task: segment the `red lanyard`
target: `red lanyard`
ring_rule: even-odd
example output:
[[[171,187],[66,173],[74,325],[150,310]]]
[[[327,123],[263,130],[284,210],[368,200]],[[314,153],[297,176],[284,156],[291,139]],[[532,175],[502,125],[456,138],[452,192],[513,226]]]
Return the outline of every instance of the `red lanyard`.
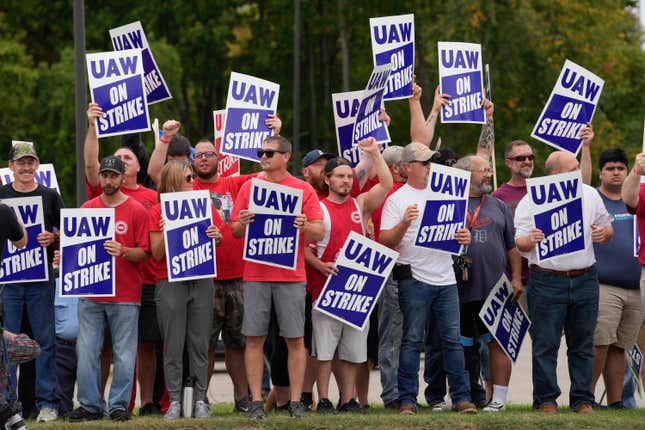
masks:
[[[472,216],[469,212],[466,213],[467,225],[469,229],[472,229],[473,225],[476,225],[479,215],[482,206],[485,200],[485,194],[482,194],[480,202],[476,208],[475,209]]]

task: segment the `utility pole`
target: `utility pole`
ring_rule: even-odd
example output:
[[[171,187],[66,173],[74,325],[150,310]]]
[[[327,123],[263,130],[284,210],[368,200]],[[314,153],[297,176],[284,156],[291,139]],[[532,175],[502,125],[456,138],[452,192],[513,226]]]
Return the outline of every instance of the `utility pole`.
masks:
[[[74,0],[74,19],[73,17],[74,31],[75,69],[75,119],[76,139],[75,143],[76,153],[76,205],[80,206],[87,198],[85,190],[85,170],[83,152],[84,140],[87,130],[87,121],[85,112],[87,107],[87,82],[85,48],[85,27],[84,0]]]

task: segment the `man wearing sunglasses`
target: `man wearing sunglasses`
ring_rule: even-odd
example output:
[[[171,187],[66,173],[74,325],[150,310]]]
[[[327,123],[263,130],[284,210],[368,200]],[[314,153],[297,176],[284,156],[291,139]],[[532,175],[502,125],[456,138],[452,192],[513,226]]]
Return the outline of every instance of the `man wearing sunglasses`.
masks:
[[[280,136],[271,136],[264,141],[258,154],[263,172],[257,177],[263,180],[303,190],[302,203],[302,213],[295,218],[294,227],[301,230],[297,251],[296,270],[283,269],[248,261],[245,265],[243,278],[244,282],[244,305],[243,332],[246,336],[245,364],[252,400],[249,411],[249,418],[265,418],[261,389],[264,360],[263,346],[268,332],[272,302],[275,308],[281,335],[285,338],[288,351],[288,369],[290,384],[290,414],[295,417],[303,417],[306,409],[301,400],[301,395],[306,363],[306,352],[304,344],[305,298],[306,277],[304,259],[304,251],[305,243],[322,239],[324,234],[321,211],[316,193],[311,185],[290,175],[286,168],[291,156],[291,142]],[[254,214],[248,211],[251,187],[251,182],[247,181],[241,188],[235,203],[232,214],[232,235],[239,238],[244,237],[247,225],[253,222]]]

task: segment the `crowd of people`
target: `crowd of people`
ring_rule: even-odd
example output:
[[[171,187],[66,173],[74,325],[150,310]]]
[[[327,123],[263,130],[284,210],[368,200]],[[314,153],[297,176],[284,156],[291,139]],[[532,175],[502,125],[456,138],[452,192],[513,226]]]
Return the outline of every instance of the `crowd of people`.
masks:
[[[511,179],[493,191],[491,157],[494,150],[493,103],[483,100],[486,121],[473,154],[459,157],[451,148],[431,149],[437,115],[451,100],[437,88],[430,114],[426,117],[420,104],[421,88],[415,83],[410,103],[411,143],[382,150],[372,137],[359,142],[362,158],[356,166],[335,154],[313,149],[302,158],[302,180],[287,172],[293,147],[280,133],[281,120],[271,114],[264,123],[273,131],[258,150],[261,172],[224,178],[218,170],[218,154],[214,143],[204,138],[193,145],[181,134],[179,121],[166,120],[158,143],[149,158],[142,143],[129,135],[114,154],[100,158],[95,122],[104,112],[92,102],[87,111],[89,126],[84,149],[85,180],[89,199],[82,208],[115,208],[116,236],[103,244],[116,263],[115,297],[60,298],[52,269],[48,281],[5,285],[2,294],[8,362],[0,361],[0,419],[20,419],[16,398],[16,363],[35,357],[36,420],[46,422],[65,416],[71,423],[102,419],[106,414],[114,421],[130,420],[138,388],[141,415],[161,414],[168,420],[210,417],[207,389],[213,370],[217,341],[223,339],[226,367],[233,383],[234,410],[259,420],[269,411],[285,409],[295,418],[311,413],[364,412],[370,407],[368,399],[370,369],[378,362],[384,407],[408,414],[418,413],[420,351],[424,353],[425,398],[431,411],[447,411],[446,393],[450,393],[450,408],[460,413],[497,412],[505,410],[512,363],[480,319],[479,312],[498,279],[506,273],[513,287],[513,300],[521,302],[531,317],[533,408],[555,414],[560,393],[555,366],[563,332],[566,339],[571,387],[568,404],[575,412],[588,413],[599,407],[622,408],[635,404],[623,390],[626,356],[636,342],[645,348],[640,302],[641,264],[645,264],[645,246],[633,256],[633,222],[645,235],[645,191],[639,180],[645,169],[645,154],[638,154],[632,171],[622,148],[603,150],[597,170],[600,187],[583,186],[584,252],[538,262],[535,249],[545,235],[532,224],[526,185],[536,162],[530,143],[516,139],[506,146],[503,158]],[[327,278],[338,273],[334,260],[351,231],[366,236],[400,253],[366,330],[360,331],[313,309]],[[208,189],[211,197],[213,224],[202,232],[216,243],[217,277],[172,283],[168,278],[159,194]],[[300,231],[295,271],[243,260],[245,232],[255,218],[249,207],[252,178],[302,190],[302,213],[295,218],[294,227]],[[467,250],[462,258],[414,245],[433,163],[470,171],[466,224],[453,237]],[[17,143],[8,155],[14,182],[0,186],[0,199],[42,196],[45,228],[36,240],[48,250],[49,264],[58,265],[61,196],[34,180],[40,161],[34,145]],[[549,176],[579,170],[586,185],[592,176],[590,149],[594,134],[590,123],[579,133],[583,143],[581,163],[569,152],[553,151],[544,162]],[[0,250],[8,238],[17,248],[26,245],[26,232],[6,205],[1,205]],[[607,392],[607,407],[595,402],[594,387],[602,374]],[[333,373],[341,395],[335,407],[328,388]],[[190,406],[182,403],[187,383],[194,390]],[[27,319],[34,341],[20,334]],[[112,364],[109,399],[103,395]],[[379,119],[389,125],[390,119],[384,110]]]

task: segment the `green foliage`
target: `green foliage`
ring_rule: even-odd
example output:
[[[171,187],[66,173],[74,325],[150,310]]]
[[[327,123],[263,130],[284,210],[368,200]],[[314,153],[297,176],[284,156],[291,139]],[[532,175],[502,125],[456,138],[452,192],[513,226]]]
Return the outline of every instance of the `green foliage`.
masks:
[[[508,175],[502,161],[503,145],[518,137],[532,143],[541,161],[552,149],[528,138],[566,58],[572,60],[602,77],[606,82],[594,120],[596,137],[591,151],[595,161],[600,150],[612,146],[624,146],[632,156],[641,149],[645,94],[645,55],[641,49],[642,31],[633,11],[634,0],[521,0],[385,1],[313,0],[301,1],[300,50],[301,81],[297,108],[300,119],[299,139],[302,153],[314,148],[336,150],[330,94],[342,91],[341,17],[345,27],[349,50],[349,90],[363,89],[372,69],[371,49],[368,26],[370,17],[415,12],[417,80],[424,89],[422,104],[428,111],[438,79],[437,40],[482,43],[484,63],[490,63],[495,116],[498,171],[501,182]],[[293,98],[294,1],[288,0],[213,0],[163,1],[97,0],[85,3],[87,52],[112,50],[108,29],[138,20],[142,22],[155,57],[174,98],[151,106],[151,118],[175,118],[183,122],[182,132],[194,140],[213,134],[212,111],[225,106],[230,71],[237,71],[281,83],[278,111],[283,121],[283,135],[293,138],[294,103]],[[0,5],[0,96],[4,102],[0,117],[0,155],[7,152],[11,139],[33,139],[43,155],[43,161],[54,161],[67,204],[74,201],[75,130],[74,115],[73,2],[7,0]],[[438,125],[435,135],[462,154],[474,151],[480,128],[475,125]],[[408,101],[387,102],[386,108],[392,119],[390,130],[394,145],[409,143]],[[101,139],[102,154],[114,150],[120,139]],[[152,136],[148,133],[141,136],[152,150]],[[255,166],[244,162],[244,170]]]

